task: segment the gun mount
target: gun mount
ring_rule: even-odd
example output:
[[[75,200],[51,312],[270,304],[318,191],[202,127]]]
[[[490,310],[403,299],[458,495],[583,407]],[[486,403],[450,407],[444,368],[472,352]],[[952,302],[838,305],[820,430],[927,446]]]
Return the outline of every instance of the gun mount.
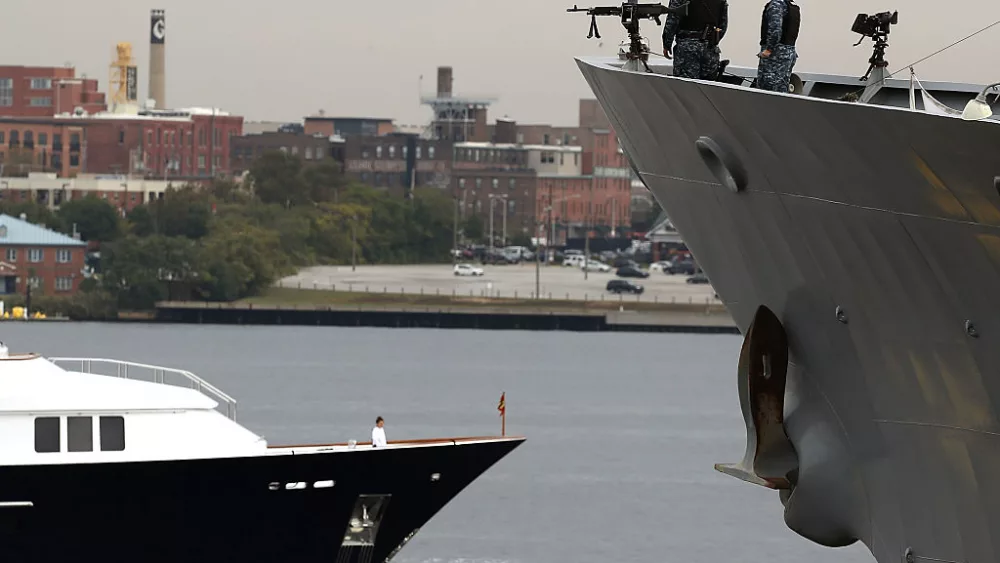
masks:
[[[649,52],[648,46],[644,45],[639,30],[639,24],[641,20],[648,19],[654,20],[658,26],[662,25],[660,17],[669,14],[687,15],[687,2],[675,8],[671,8],[660,4],[640,4],[632,0],[618,6],[579,8],[575,5],[566,12],[584,12],[591,17],[590,31],[587,38],[601,38],[596,20],[597,16],[616,16],[621,18],[621,23],[628,33],[630,46],[627,55],[628,61],[641,61],[647,71],[651,72],[647,64]]]
[[[866,82],[874,69],[885,69],[889,65],[885,58],[885,53],[888,46],[888,36],[890,32],[890,26],[898,23],[898,12],[883,12],[874,15],[858,14],[851,30],[861,35],[861,37],[854,47],[860,45],[866,37],[871,38],[874,42],[873,54],[869,61],[870,65],[864,76],[859,79]]]

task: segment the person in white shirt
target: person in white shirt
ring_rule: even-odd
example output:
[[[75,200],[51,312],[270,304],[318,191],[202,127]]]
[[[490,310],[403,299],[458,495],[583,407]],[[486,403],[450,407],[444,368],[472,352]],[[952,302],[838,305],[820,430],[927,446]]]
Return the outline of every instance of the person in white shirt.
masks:
[[[372,448],[386,447],[387,443],[384,427],[384,420],[381,416],[377,416],[376,424],[372,431]]]

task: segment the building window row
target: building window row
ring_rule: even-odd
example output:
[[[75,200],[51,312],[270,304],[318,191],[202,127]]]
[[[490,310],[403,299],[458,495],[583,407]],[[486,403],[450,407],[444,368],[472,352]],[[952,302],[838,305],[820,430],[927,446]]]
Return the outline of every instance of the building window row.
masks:
[[[13,106],[13,79],[9,78],[0,78],[0,106],[7,107]]]
[[[31,89],[36,90],[50,90],[52,87],[52,78],[31,78],[30,85]]]
[[[34,107],[50,107],[53,105],[53,101],[51,97],[31,97],[29,100],[29,106]]]

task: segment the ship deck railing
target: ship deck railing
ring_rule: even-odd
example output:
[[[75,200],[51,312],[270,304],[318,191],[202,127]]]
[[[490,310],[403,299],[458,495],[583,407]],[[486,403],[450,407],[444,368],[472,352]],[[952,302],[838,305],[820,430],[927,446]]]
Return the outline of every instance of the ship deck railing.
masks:
[[[163,384],[192,388],[219,402],[219,410],[232,420],[236,421],[237,401],[213,385],[189,371],[161,366],[128,361],[100,358],[53,357],[47,359],[65,369],[70,365],[78,365],[80,373],[101,375],[140,380]]]

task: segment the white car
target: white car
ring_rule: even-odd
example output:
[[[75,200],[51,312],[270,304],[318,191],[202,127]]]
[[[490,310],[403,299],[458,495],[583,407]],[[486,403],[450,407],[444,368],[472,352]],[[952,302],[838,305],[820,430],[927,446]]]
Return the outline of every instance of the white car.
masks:
[[[585,264],[581,264],[580,268],[589,271],[596,271],[604,273],[611,271],[611,267],[604,263],[597,261],[592,260]]]
[[[666,261],[662,261],[656,262],[650,265],[649,270],[651,272],[664,272],[672,266],[672,262],[668,260]]]
[[[454,276],[484,276],[484,269],[480,268],[467,264],[457,264],[454,268]]]

